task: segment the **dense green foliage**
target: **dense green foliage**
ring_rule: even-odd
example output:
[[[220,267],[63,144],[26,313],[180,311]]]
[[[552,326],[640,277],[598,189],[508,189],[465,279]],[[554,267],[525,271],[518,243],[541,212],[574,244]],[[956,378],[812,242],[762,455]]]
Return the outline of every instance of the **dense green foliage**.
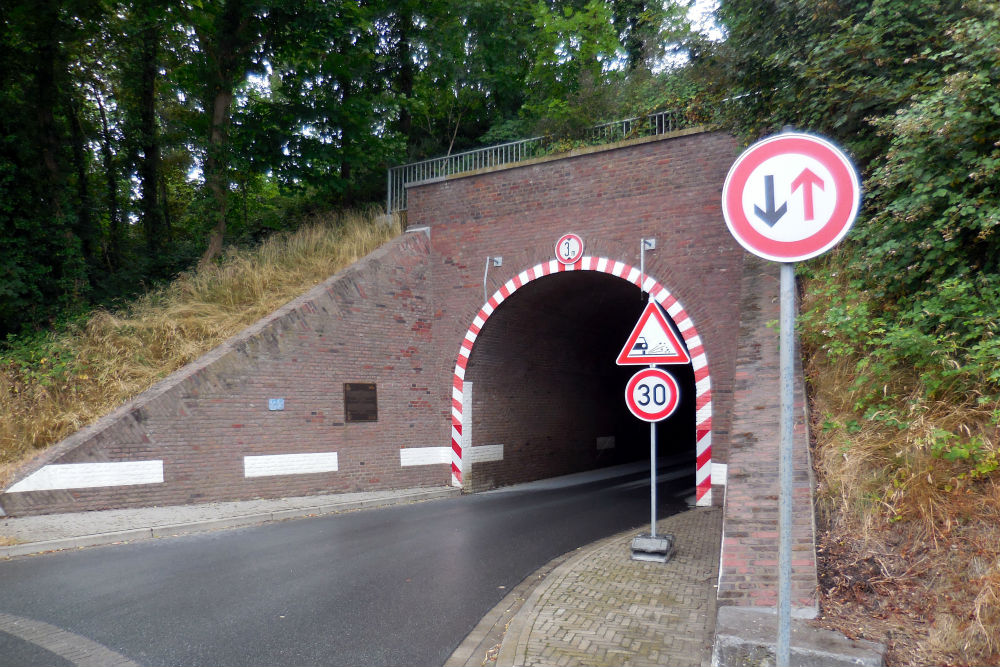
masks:
[[[35,328],[87,306],[120,297],[218,253],[222,243],[252,240],[292,225],[315,208],[381,199],[386,165],[540,133],[571,135],[597,122],[665,108],[681,108],[701,119],[709,108],[724,108],[723,122],[749,140],[789,125],[828,136],[852,152],[864,177],[866,197],[861,217],[838,254],[805,264],[815,290],[829,292],[830,303],[805,316],[807,341],[832,355],[862,356],[873,388],[902,365],[930,397],[952,387],[995,397],[1000,380],[993,314],[999,309],[998,170],[1000,163],[1000,19],[996,2],[877,0],[725,0],[716,14],[725,40],[701,40],[686,23],[684,3],[651,3],[638,0],[409,0],[332,3],[314,0],[196,2],[47,0],[3,4],[0,46],[5,64],[0,79],[0,334]],[[663,68],[664,60],[679,49],[690,55],[684,68]]]
[[[994,2],[935,0],[915,3],[904,0],[763,2],[736,0],[722,3],[720,14],[729,38],[705,59],[716,94],[739,98],[729,105],[730,122],[749,139],[790,125],[830,137],[851,151],[864,177],[865,199],[862,214],[840,252],[828,259],[808,263],[803,270],[812,277],[811,287],[828,295],[804,318],[807,342],[832,356],[855,355],[861,359],[859,381],[871,386],[870,408],[876,408],[890,376],[906,369],[910,382],[895,389],[904,393],[917,388],[931,399],[953,391],[995,401],[1000,393],[1000,344],[995,338],[1000,301],[1000,7]]]
[[[295,226],[309,211],[381,200],[388,166],[533,133],[565,131],[652,107],[654,97],[648,84],[667,44],[675,48],[689,37],[681,6],[633,0],[365,0],[359,3],[318,0],[182,0],[13,0],[0,4],[0,238],[0,335],[45,326],[56,318],[139,291],[200,259],[213,262],[225,243],[256,240],[274,230]]]

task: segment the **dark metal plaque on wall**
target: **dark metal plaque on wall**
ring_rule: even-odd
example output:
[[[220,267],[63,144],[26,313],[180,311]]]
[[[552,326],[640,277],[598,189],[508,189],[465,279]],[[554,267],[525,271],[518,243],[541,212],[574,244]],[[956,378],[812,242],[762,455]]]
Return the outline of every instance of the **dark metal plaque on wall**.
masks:
[[[377,387],[375,383],[344,383],[345,422],[374,422],[378,420]]]

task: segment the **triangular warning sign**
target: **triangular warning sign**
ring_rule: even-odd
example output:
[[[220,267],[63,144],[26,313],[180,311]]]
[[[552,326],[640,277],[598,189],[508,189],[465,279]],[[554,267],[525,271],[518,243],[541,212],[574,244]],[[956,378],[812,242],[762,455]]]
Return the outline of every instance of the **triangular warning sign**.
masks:
[[[690,358],[679,337],[656,302],[649,301],[616,361],[618,365],[686,364],[690,362]]]

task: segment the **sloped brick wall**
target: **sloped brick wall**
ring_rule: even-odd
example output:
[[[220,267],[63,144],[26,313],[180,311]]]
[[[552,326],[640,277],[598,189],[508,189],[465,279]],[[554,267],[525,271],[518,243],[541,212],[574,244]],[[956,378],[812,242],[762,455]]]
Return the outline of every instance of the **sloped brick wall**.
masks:
[[[435,428],[441,409],[432,399],[432,381],[426,368],[432,361],[429,242],[426,234],[408,232],[168,378],[112,414],[68,438],[20,473],[21,480],[44,466],[103,462],[162,461],[163,483],[3,493],[0,503],[9,514],[43,513],[129,506],[142,506],[448,484],[448,466],[400,467],[400,448],[433,445],[444,437],[443,429]],[[336,453],[338,470],[307,474],[246,476],[244,456]],[[378,389],[378,422],[345,424],[343,383],[374,382]],[[270,410],[269,399],[283,399],[284,410]]]

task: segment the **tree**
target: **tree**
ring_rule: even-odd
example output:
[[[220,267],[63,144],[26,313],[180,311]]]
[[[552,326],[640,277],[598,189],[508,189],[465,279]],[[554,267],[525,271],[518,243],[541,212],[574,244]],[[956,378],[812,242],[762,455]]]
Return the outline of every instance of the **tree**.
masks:
[[[62,5],[51,0],[43,2],[8,2],[0,11],[0,48],[5,66],[0,74],[0,284],[0,333],[19,330],[51,317],[63,309],[75,308],[85,298],[91,286],[81,236],[89,237],[92,231],[86,156],[82,153],[83,129],[80,120],[78,91],[70,84],[69,63],[81,46],[81,37],[91,18],[87,5]]]

